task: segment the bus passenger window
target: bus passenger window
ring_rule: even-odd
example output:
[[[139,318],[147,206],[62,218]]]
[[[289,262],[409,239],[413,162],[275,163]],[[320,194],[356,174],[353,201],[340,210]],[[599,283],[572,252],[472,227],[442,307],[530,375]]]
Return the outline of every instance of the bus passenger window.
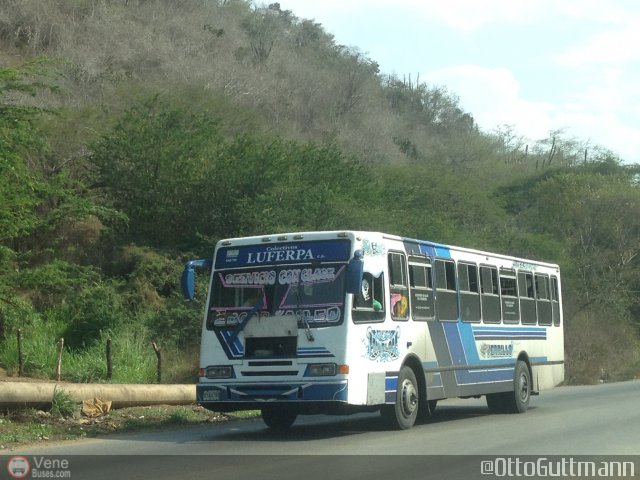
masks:
[[[405,258],[404,254],[391,252],[388,258],[389,263],[390,287],[390,295],[389,302],[391,313],[392,320],[408,320],[409,316],[409,302],[408,295],[407,276]]]
[[[381,280],[382,276],[375,279],[371,273],[365,272],[361,284],[361,288],[358,294],[354,298],[354,308],[359,309],[366,309],[376,311],[382,311],[383,300]]]
[[[560,308],[559,297],[558,280],[555,276],[551,276],[551,294],[552,308],[553,326],[560,326]]]
[[[353,298],[353,308],[352,313],[354,322],[377,322],[384,321],[384,299],[383,276],[381,273],[378,277],[374,277],[370,272],[365,272],[362,279],[360,291]]]
[[[436,298],[436,312],[438,320],[458,320],[459,315],[458,310],[458,303],[456,283],[456,271],[455,262],[448,260],[443,260],[437,259],[435,263],[436,270],[435,275],[437,295]]]
[[[520,271],[518,274],[518,280],[519,296],[521,312],[521,320],[522,324],[536,325],[537,321],[536,306],[533,278],[533,274],[530,272]]]
[[[552,325],[552,310],[549,292],[549,278],[547,275],[539,274],[535,274],[534,280],[535,282],[536,300],[538,320],[538,324],[543,325]]]
[[[414,320],[428,320],[434,318],[434,301],[431,266],[430,259],[423,257],[409,257],[409,279],[411,302],[411,315]]]
[[[460,295],[460,316],[463,321],[474,322],[479,322],[481,318],[480,296],[478,285],[478,278],[477,265],[472,264],[458,263],[458,276]]]
[[[520,323],[520,304],[518,300],[517,279],[515,270],[509,269],[501,269],[499,278],[501,295],[502,319],[505,323]]]
[[[488,323],[501,323],[501,305],[499,293],[498,276],[497,268],[492,266],[481,266],[480,270],[481,274],[481,294],[482,316],[483,322]]]

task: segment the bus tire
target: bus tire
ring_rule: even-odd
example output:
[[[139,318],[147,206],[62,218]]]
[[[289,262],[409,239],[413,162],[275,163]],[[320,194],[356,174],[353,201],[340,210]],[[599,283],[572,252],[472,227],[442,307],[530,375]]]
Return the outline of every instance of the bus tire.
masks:
[[[409,429],[415,424],[419,409],[419,394],[418,385],[415,374],[411,368],[407,366],[403,366],[400,371],[398,377],[398,385],[396,395],[396,400],[394,405],[384,405],[381,411],[382,417],[389,426],[394,429],[404,430]]]
[[[523,361],[518,360],[516,364],[514,379],[514,391],[509,393],[505,406],[508,413],[523,413],[527,411],[531,395],[531,385],[532,387],[531,376],[527,364]]]
[[[492,413],[523,413],[527,411],[531,394],[531,376],[527,364],[523,361],[517,361],[514,374],[514,391],[490,394],[486,395],[487,406]]]
[[[297,417],[297,411],[290,409],[288,409],[286,405],[282,405],[278,406],[262,407],[261,412],[262,418],[265,424],[271,429],[275,431],[284,431],[293,425]]]

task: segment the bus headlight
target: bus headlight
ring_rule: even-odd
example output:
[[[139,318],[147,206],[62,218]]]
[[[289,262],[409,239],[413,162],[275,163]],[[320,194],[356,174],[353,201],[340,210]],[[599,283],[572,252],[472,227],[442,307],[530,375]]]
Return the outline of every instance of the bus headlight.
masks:
[[[210,379],[231,378],[233,374],[233,370],[231,366],[208,366],[205,370],[205,376]]]
[[[305,376],[335,376],[338,371],[337,365],[333,363],[329,363],[325,364],[309,364],[306,372]]]

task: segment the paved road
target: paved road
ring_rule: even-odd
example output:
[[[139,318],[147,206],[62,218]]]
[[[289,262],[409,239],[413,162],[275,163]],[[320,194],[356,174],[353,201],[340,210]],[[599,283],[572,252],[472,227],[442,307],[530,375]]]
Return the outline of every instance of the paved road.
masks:
[[[402,478],[475,478],[469,472],[480,474],[480,459],[511,455],[549,456],[554,455],[636,455],[640,460],[640,380],[606,385],[556,388],[533,398],[529,412],[519,415],[495,415],[488,412],[484,399],[456,399],[440,402],[433,419],[408,431],[389,431],[384,429],[378,415],[370,414],[345,417],[301,416],[288,433],[275,434],[266,429],[260,420],[236,422],[167,431],[116,435],[38,448],[29,448],[14,453],[34,456],[115,455],[119,457],[74,457],[75,466],[91,469],[91,478],[101,478],[100,474],[138,479],[142,473],[154,469],[156,478],[249,478],[260,480],[271,478],[330,478],[394,478],[402,471]],[[265,459],[262,455],[282,455]],[[465,455],[450,458],[444,455]]]

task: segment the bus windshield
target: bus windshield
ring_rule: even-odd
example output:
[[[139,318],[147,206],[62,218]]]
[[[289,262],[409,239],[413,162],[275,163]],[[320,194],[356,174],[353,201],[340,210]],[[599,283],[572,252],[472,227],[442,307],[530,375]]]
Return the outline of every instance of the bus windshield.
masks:
[[[343,320],[346,291],[345,280],[346,265],[341,264],[312,265],[283,265],[224,270],[214,272],[209,303],[207,311],[207,329],[232,328],[241,323],[248,314],[263,317],[278,317],[294,315],[299,319],[299,326],[305,323],[313,327],[339,325]]]

